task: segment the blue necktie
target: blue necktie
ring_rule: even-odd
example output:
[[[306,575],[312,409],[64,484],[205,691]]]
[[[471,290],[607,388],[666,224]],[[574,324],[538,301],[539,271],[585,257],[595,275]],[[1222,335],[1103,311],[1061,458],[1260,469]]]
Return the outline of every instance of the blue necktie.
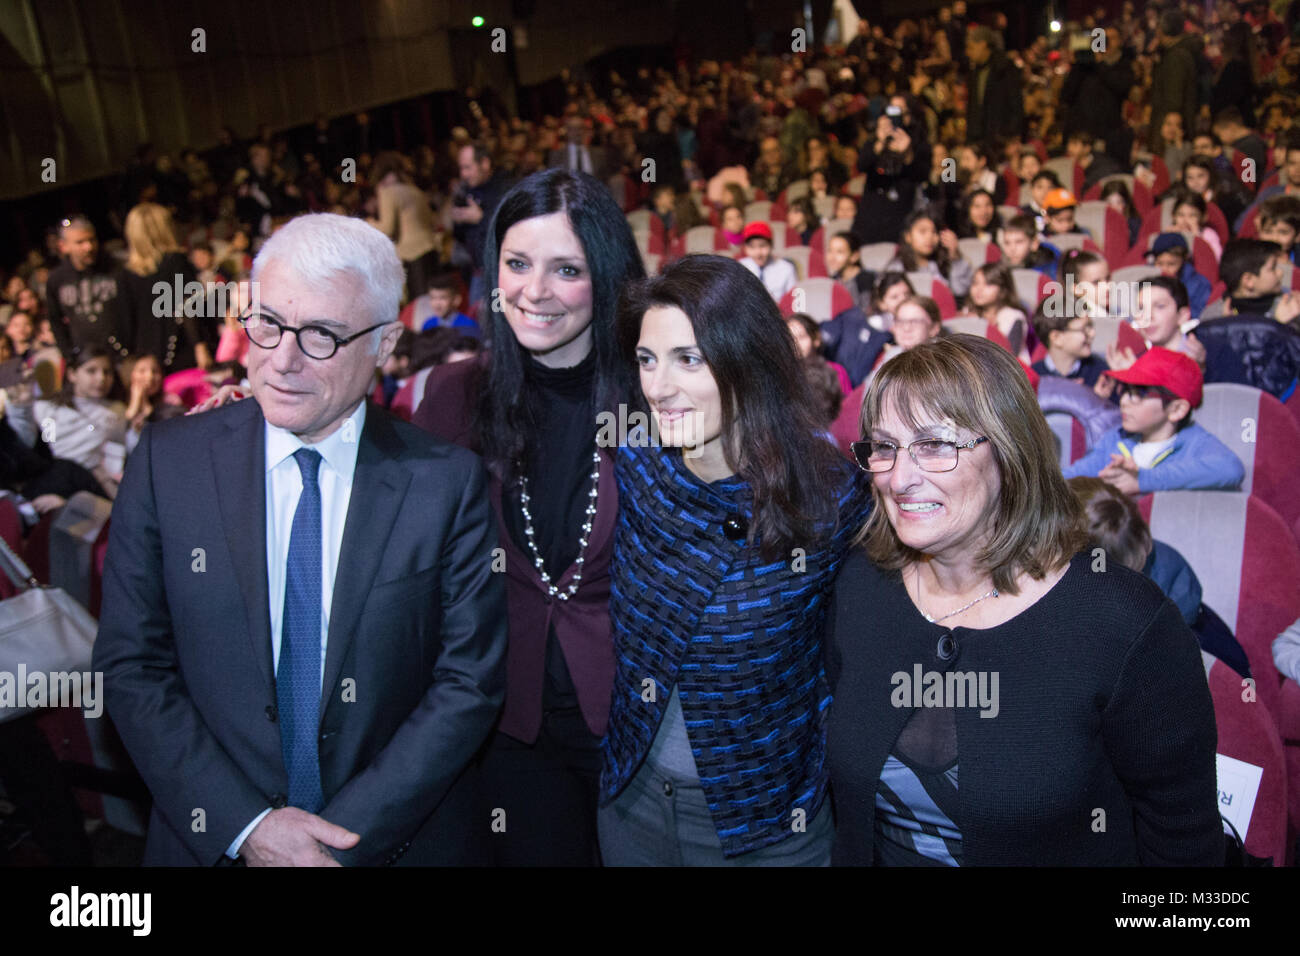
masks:
[[[319,704],[321,693],[322,554],[321,499],[317,476],[321,454],[306,447],[293,453],[302,474],[302,489],[293,520],[286,568],[285,595],[277,679],[277,694],[283,756],[289,780],[288,804],[316,814],[323,806],[318,745]]]

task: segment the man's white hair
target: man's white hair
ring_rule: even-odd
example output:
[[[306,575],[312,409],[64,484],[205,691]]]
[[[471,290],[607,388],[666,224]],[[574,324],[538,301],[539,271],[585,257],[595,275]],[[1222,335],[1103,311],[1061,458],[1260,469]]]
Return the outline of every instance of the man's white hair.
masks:
[[[329,213],[316,213],[294,218],[275,232],[263,245],[253,263],[251,278],[257,284],[261,272],[274,260],[309,283],[323,285],[344,281],[356,283],[359,289],[359,306],[367,317],[366,325],[397,321],[405,278],[403,267],[391,239],[362,220]],[[383,330],[376,329],[370,343],[371,353],[378,352]]]

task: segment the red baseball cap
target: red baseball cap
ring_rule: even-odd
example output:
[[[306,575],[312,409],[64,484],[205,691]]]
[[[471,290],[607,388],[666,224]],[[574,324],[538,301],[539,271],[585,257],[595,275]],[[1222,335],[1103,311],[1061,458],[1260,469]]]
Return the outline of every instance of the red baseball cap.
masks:
[[[744,242],[748,242],[751,238],[759,238],[766,239],[770,244],[773,240],[773,234],[769,225],[765,222],[758,221],[747,224],[744,228],[742,234],[742,238]]]
[[[1184,353],[1160,347],[1152,347],[1139,357],[1130,368],[1120,371],[1107,370],[1104,374],[1124,383],[1136,385],[1162,385],[1175,395],[1188,401],[1194,408],[1198,408],[1202,401],[1203,374],[1196,362]]]

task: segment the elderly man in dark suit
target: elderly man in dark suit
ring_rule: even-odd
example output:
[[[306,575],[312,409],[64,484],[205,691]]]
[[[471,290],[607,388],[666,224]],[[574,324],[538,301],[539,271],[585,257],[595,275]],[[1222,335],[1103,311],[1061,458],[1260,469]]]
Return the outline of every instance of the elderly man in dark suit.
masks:
[[[241,321],[252,342],[248,370],[254,399],[147,428],[130,460],[114,511],[94,667],[104,673],[109,712],[154,799],[144,860],[155,865],[211,865],[241,859],[249,865],[459,864],[479,862],[492,822],[473,817],[475,780],[469,762],[493,724],[503,697],[505,632],[503,580],[492,568],[496,538],[482,465],[474,455],[398,421],[365,400],[375,372],[396,345],[403,270],[389,239],[360,221],[330,214],[294,219],[268,240],[253,265],[255,300]]]

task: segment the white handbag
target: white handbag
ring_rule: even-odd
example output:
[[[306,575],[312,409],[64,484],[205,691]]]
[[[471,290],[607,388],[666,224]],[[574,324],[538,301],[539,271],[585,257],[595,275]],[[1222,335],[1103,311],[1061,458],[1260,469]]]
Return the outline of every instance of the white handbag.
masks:
[[[63,699],[71,693],[80,699],[86,681],[91,679],[92,650],[97,630],[96,622],[86,609],[61,589],[42,586],[19,556],[0,538],[0,569],[22,593],[0,602],[0,723],[43,707],[82,705],[83,701]]]

